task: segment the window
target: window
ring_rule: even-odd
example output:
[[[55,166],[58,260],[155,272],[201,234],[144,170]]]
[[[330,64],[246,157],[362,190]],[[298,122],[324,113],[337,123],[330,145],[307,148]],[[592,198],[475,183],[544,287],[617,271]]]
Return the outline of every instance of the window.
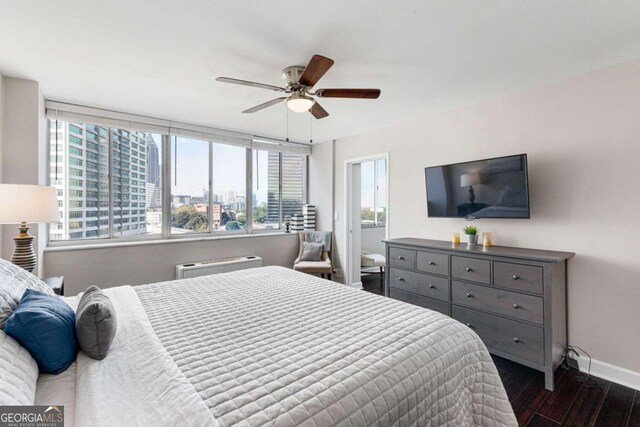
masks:
[[[281,178],[282,222],[296,214],[302,214],[302,207],[304,203],[304,178],[306,161],[306,157],[301,155],[286,153],[281,153]]]
[[[252,202],[253,230],[277,229],[281,228],[279,217],[280,208],[279,167],[279,153],[259,150],[253,150],[253,193]]]
[[[129,175],[128,162],[114,163],[111,168],[112,181],[109,180],[109,160],[110,146],[112,155],[120,148],[120,143],[113,142],[113,136],[122,134],[122,130],[114,128],[110,129],[91,124],[70,123],[55,120],[50,122],[52,129],[59,129],[63,132],[51,135],[51,146],[55,148],[56,155],[50,157],[51,169],[50,181],[58,190],[58,200],[62,217],[62,227],[50,227],[50,240],[64,240],[90,238],[122,237],[137,234],[161,233],[161,214],[154,211],[160,211],[159,181],[148,187],[145,173],[140,173],[140,180],[134,185],[119,185],[122,174]],[[131,196],[134,192],[150,198],[149,204],[152,222],[143,216],[132,217],[126,213],[130,203]],[[144,149],[160,140],[160,136],[142,132],[131,132],[131,137],[143,142],[140,146]],[[121,224],[131,222],[137,224],[136,232],[128,232]],[[65,160],[69,163],[68,176],[62,174]],[[70,221],[82,217],[96,219],[93,221]],[[109,222],[110,207],[114,218],[113,224]],[[160,156],[157,152],[156,160],[160,163]]]
[[[197,233],[247,233],[282,229],[284,220],[301,211],[305,201],[306,155],[252,149],[247,145],[229,145],[219,141],[155,134],[147,132],[90,124],[50,120],[50,183],[57,188],[61,223],[50,226],[50,241],[90,239],[134,238],[147,235],[161,235],[166,238]],[[168,162],[162,162],[163,145],[166,141],[170,157]],[[167,217],[163,217],[162,202],[165,198],[171,202],[167,208]],[[165,172],[171,180],[163,186],[162,177]],[[252,178],[252,188],[247,188],[248,178]],[[249,208],[253,221],[247,222]],[[252,170],[246,170],[249,161],[253,166]]]
[[[212,217],[213,231],[246,231],[246,162],[247,148],[213,143],[212,148]]]
[[[209,183],[210,179],[209,172],[210,142],[180,137],[173,137],[171,145],[172,172],[171,187],[171,234],[179,234],[209,231]]]
[[[380,159],[361,163],[361,225],[370,227],[379,226],[385,226],[386,222],[386,159]]]

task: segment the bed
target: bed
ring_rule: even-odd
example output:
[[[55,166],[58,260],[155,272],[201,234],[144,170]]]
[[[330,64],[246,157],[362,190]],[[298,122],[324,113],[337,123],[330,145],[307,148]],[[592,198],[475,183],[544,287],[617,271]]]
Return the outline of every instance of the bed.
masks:
[[[448,316],[280,267],[265,267],[211,276],[132,287],[124,286],[105,290],[115,305],[119,329],[107,358],[98,362],[80,352],[72,367],[58,376],[39,375],[35,404],[65,404],[66,426],[102,425],[207,426],[469,426],[473,425],[506,426],[518,425],[492,360],[480,339],[469,329]],[[77,304],[77,297],[67,298],[69,305]]]

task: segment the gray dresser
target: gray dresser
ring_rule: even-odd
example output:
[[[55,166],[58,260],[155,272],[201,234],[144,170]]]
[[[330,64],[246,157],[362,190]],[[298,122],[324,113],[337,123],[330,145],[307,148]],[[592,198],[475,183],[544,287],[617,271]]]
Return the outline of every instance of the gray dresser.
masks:
[[[386,240],[386,267],[385,296],[441,312],[465,324],[477,333],[491,353],[544,372],[546,389],[554,390],[554,371],[561,362],[567,342],[567,311],[566,307],[567,263],[573,253],[496,246],[487,248],[443,241],[411,238]]]

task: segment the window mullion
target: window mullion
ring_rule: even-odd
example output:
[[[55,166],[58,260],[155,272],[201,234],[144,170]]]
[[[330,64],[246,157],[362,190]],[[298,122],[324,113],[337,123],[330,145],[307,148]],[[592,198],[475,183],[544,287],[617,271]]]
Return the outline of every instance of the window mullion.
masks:
[[[251,148],[246,148],[246,156],[245,179],[245,218],[246,222],[245,227],[245,231],[249,234],[253,232],[253,162],[253,152]]]
[[[278,227],[281,231],[282,228],[283,202],[283,188],[282,184],[283,180],[282,171],[283,171],[282,164],[282,154],[280,151],[278,154],[279,159],[278,166],[279,170],[278,174],[279,180],[278,184],[279,204]]]
[[[208,222],[208,231],[211,235],[214,231],[213,216],[213,196],[212,198],[213,192],[213,154],[213,143],[209,140],[209,153],[208,188],[208,194],[207,198],[208,208],[207,214]]]
[[[171,153],[171,136],[167,135],[162,135],[162,166],[161,174],[162,178],[161,197],[162,202],[161,205],[162,215],[161,219],[162,229],[162,234],[163,238],[169,238],[171,234],[171,166],[172,162]]]

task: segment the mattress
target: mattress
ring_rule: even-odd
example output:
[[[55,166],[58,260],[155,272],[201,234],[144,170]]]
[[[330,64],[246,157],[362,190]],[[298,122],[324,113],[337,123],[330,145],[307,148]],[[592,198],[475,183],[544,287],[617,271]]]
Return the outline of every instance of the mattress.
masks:
[[[220,426],[425,426],[518,425],[493,362],[478,336],[460,323],[439,313],[351,288],[281,267],[266,267],[204,277],[140,286],[134,288],[157,338]]]

